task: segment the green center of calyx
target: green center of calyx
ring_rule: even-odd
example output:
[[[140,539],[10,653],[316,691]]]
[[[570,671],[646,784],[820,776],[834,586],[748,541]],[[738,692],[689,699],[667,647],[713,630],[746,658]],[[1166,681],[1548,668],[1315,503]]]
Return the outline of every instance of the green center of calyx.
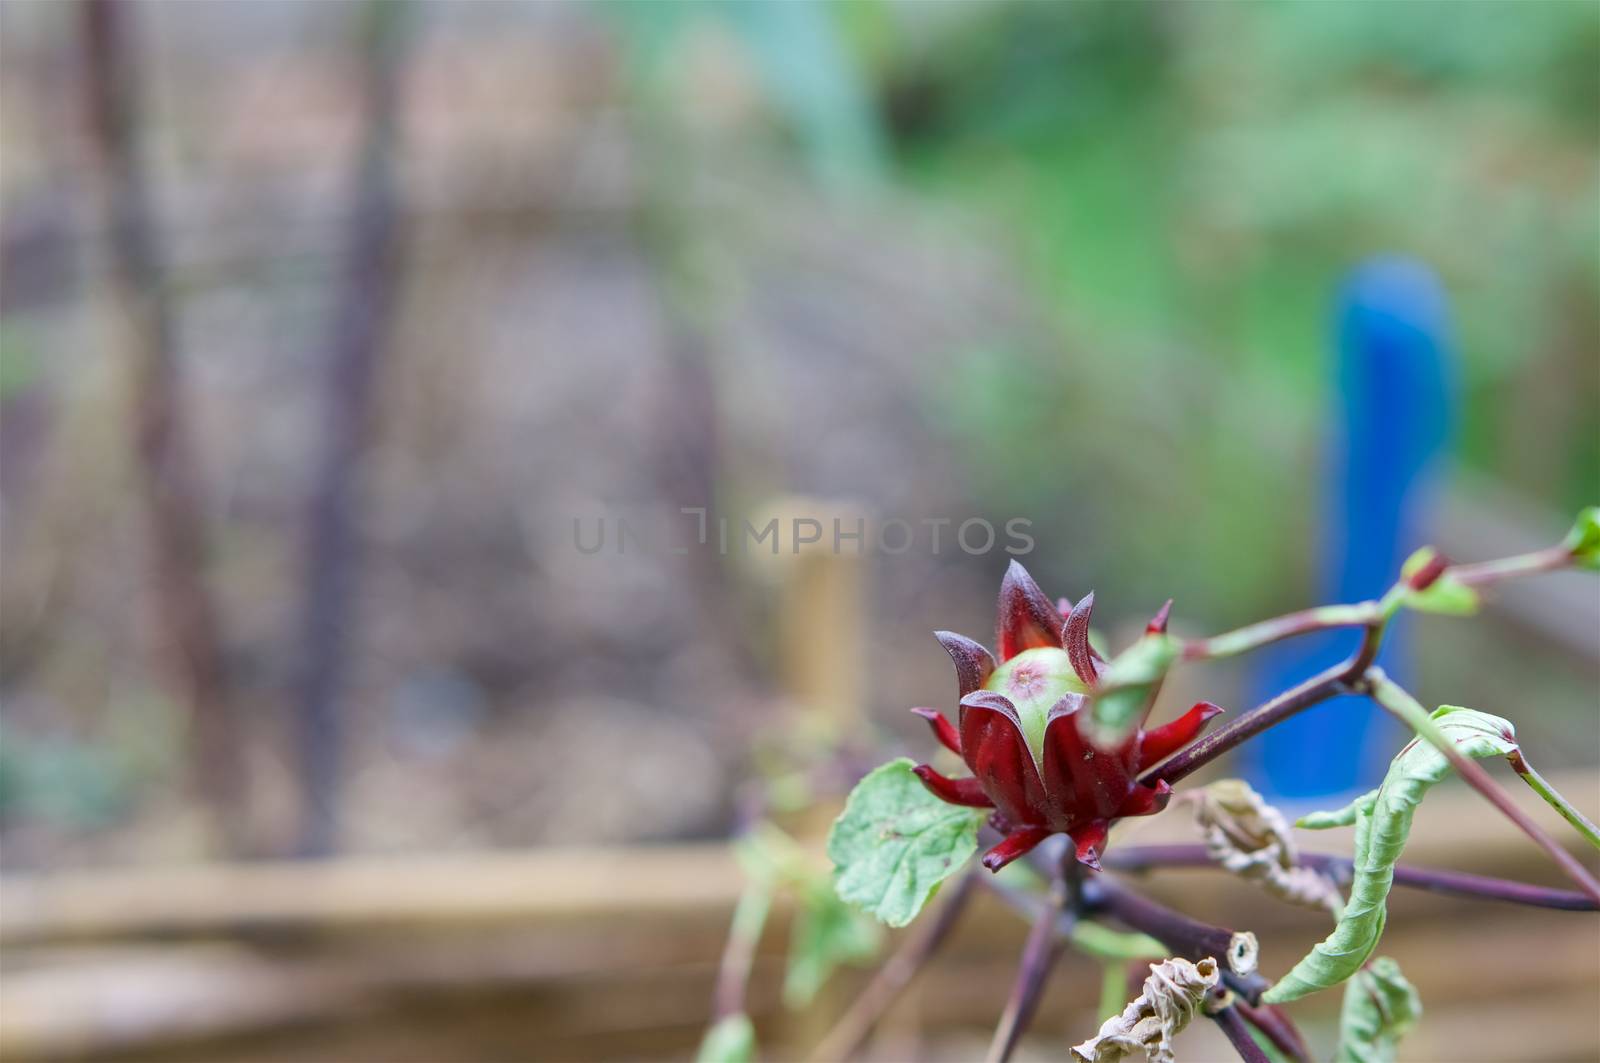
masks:
[[[984,689],[1005,695],[1017,709],[1024,737],[1036,763],[1042,763],[1043,743],[1049,711],[1067,693],[1089,693],[1089,688],[1077,678],[1066,650],[1044,647],[1023,651],[997,667],[984,685]]]

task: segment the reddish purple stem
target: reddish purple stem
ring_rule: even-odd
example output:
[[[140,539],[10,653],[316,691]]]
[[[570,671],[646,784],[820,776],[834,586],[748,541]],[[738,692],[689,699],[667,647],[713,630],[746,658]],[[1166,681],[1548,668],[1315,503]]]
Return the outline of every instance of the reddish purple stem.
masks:
[[[1451,566],[1447,570],[1454,581],[1466,585],[1484,586],[1512,577],[1556,570],[1569,566],[1573,561],[1572,552],[1564,545],[1559,544],[1545,549],[1505,559]]]
[[[1582,892],[1552,888],[1456,871],[1396,865],[1394,884],[1446,895],[1570,911],[1600,911],[1600,905]],[[1202,844],[1175,844],[1125,847],[1111,850],[1103,859],[1108,869],[1134,872],[1163,867],[1217,867]],[[1299,862],[1348,882],[1353,862],[1348,858],[1322,853],[1300,853]]]
[[[1277,1048],[1288,1059],[1298,1063],[1311,1063],[1313,1058],[1303,1036],[1290,1018],[1278,1007],[1271,1005],[1253,1006],[1242,1000],[1236,1000],[1232,1008]]]
[[[986,1056],[986,1063],[1006,1063],[1031,1021],[1060,952],[1063,931],[1061,923],[1063,917],[1074,920],[1075,916],[1068,908],[1069,888],[1065,864],[1072,857],[1063,855],[1063,865],[1057,871],[1053,880],[1049,899],[1036,916],[1022,955],[1016,980],[1000,1022],[995,1032]]]
[[[1238,994],[1253,1003],[1258,1002],[1261,994],[1270,983],[1258,973],[1239,975],[1230,969],[1233,951],[1240,936],[1233,930],[1200,922],[1140,894],[1122,888],[1105,876],[1094,876],[1083,883],[1082,901],[1084,914],[1105,914],[1132,928],[1154,938],[1177,954],[1195,961],[1209,956],[1218,959],[1225,982]]]
[[[897,952],[886,961],[846,1013],[818,1045],[810,1058],[847,1061],[855,1054],[882,1016],[938,950],[965,911],[979,881],[979,872],[973,869],[961,875],[934,914],[917,922]]]
[[[1142,785],[1153,786],[1160,781],[1174,783],[1211,761],[1274,725],[1341,692],[1341,682],[1349,666],[1347,662],[1324,671],[1238,717],[1179,751],[1157,766],[1144,772],[1138,779]]]
[[[1229,1006],[1208,1016],[1223,1030],[1244,1063],[1270,1063],[1270,1059],[1255,1041],[1243,1019],[1233,1006]]]

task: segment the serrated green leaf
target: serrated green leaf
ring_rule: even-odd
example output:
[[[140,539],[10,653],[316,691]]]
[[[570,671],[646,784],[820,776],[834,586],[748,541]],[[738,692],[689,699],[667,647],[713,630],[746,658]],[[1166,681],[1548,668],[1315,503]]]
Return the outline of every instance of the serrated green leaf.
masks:
[[[878,767],[858,783],[828,835],[827,852],[835,867],[834,887],[839,897],[893,927],[906,926],[917,914],[943,880],[958,871],[977,848],[976,833],[985,816],[984,811],[950,805],[931,795],[911,771],[913,760],[901,758]]]
[[[834,970],[841,964],[859,964],[870,960],[878,953],[883,937],[881,927],[869,917],[843,903],[830,888],[805,889],[797,899],[797,907],[789,944],[787,970],[783,992],[785,1005],[801,1009],[809,1004]]]
[[[1395,1063],[1398,1042],[1423,1014],[1420,997],[1401,972],[1398,963],[1387,957],[1379,957],[1354,975],[1346,986],[1340,1017],[1340,1037],[1335,1063]]]
[[[1403,600],[1406,607],[1417,611],[1441,615],[1458,616],[1474,616],[1481,608],[1481,596],[1475,588],[1461,583],[1447,570],[1424,590],[1406,589]],[[1412,554],[1402,566],[1401,581],[1407,582],[1437,555],[1433,547],[1423,547]]]
[[[750,1063],[755,1057],[756,1042],[754,1027],[749,1017],[741,1012],[725,1017],[714,1024],[707,1032],[696,1055],[697,1063]]]
[[[1443,754],[1424,739],[1414,738],[1393,760],[1381,786],[1340,811],[1304,816],[1300,825],[1315,828],[1355,824],[1353,873],[1349,900],[1333,932],[1262,996],[1267,1003],[1286,1003],[1351,978],[1373,952],[1382,934],[1386,919],[1386,899],[1392,885],[1394,869],[1409,834],[1414,813],[1428,789],[1448,775],[1451,766]],[[1510,722],[1480,711],[1444,706],[1431,717],[1463,754],[1476,758],[1509,754],[1518,748]]]
[[[1577,566],[1586,568],[1600,570],[1600,506],[1589,506],[1580,511],[1572,528],[1561,544],[1570,551]]]

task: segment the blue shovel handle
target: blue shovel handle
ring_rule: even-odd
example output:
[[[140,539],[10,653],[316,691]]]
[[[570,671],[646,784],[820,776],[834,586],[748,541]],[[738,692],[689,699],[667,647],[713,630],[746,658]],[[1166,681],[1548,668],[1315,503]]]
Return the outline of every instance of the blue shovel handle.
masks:
[[[1326,473],[1328,514],[1319,560],[1321,601],[1352,602],[1378,597],[1392,584],[1406,555],[1425,542],[1430,501],[1452,434],[1455,400],[1446,297],[1435,275],[1425,266],[1407,258],[1386,256],[1368,260],[1351,271],[1340,291],[1335,318],[1338,410]],[[1400,733],[1371,702],[1342,696],[1271,729],[1248,748],[1250,774],[1268,795],[1291,799],[1339,796],[1375,785]],[[1345,658],[1359,644],[1359,632],[1326,632],[1276,646],[1264,654],[1250,685],[1252,705]],[[1408,670],[1406,618],[1400,616],[1391,627],[1378,662],[1404,683]]]

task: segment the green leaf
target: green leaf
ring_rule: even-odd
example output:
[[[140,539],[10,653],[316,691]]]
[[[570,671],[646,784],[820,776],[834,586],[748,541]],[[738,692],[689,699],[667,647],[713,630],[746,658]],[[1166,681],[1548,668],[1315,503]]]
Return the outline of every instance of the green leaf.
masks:
[[[1109,662],[1102,676],[1091,709],[1091,739],[1102,748],[1117,745],[1138,722],[1155,695],[1167,672],[1179,655],[1180,647],[1178,640],[1167,634],[1150,633],[1140,638]]]
[[[870,960],[877,954],[883,939],[881,927],[870,918],[843,903],[830,887],[824,887],[802,890],[797,900],[797,908],[789,944],[788,964],[783,993],[785,1004],[791,1008],[803,1008],[809,1004],[839,964],[859,964]]]
[[[738,1013],[722,1018],[709,1029],[700,1046],[696,1057],[697,1063],[750,1063],[755,1057],[756,1042],[753,1024],[747,1014]]]
[[[1373,952],[1383,932],[1386,919],[1386,899],[1392,885],[1394,868],[1409,834],[1415,809],[1429,789],[1451,771],[1445,756],[1424,739],[1414,737],[1393,760],[1381,786],[1337,812],[1315,814],[1300,819],[1299,826],[1315,829],[1355,824],[1353,875],[1349,900],[1333,932],[1262,996],[1267,1003],[1286,1003],[1351,978]],[[1509,754],[1518,748],[1510,722],[1480,711],[1444,706],[1430,717],[1463,754],[1477,758]]]
[[[1399,1039],[1415,1024],[1422,1012],[1420,997],[1401,972],[1398,963],[1387,957],[1378,957],[1353,977],[1346,987],[1340,1016],[1340,1038],[1335,1063],[1395,1063]]]
[[[1574,525],[1561,544],[1572,553],[1576,566],[1600,570],[1600,506],[1590,506],[1581,510]]]
[[[1481,608],[1481,596],[1475,588],[1461,583],[1447,570],[1423,590],[1405,589],[1403,604],[1408,608],[1423,612],[1451,616],[1474,616]],[[1438,554],[1433,547],[1423,547],[1412,554],[1401,568],[1401,582],[1406,583]]]
[[[876,768],[858,783],[830,832],[826,850],[835,867],[834,885],[838,896],[891,926],[906,926],[917,914],[942,881],[957,871],[977,848],[976,833],[986,814],[980,810],[949,805],[929,793],[912,772],[913,760],[901,758]]]

